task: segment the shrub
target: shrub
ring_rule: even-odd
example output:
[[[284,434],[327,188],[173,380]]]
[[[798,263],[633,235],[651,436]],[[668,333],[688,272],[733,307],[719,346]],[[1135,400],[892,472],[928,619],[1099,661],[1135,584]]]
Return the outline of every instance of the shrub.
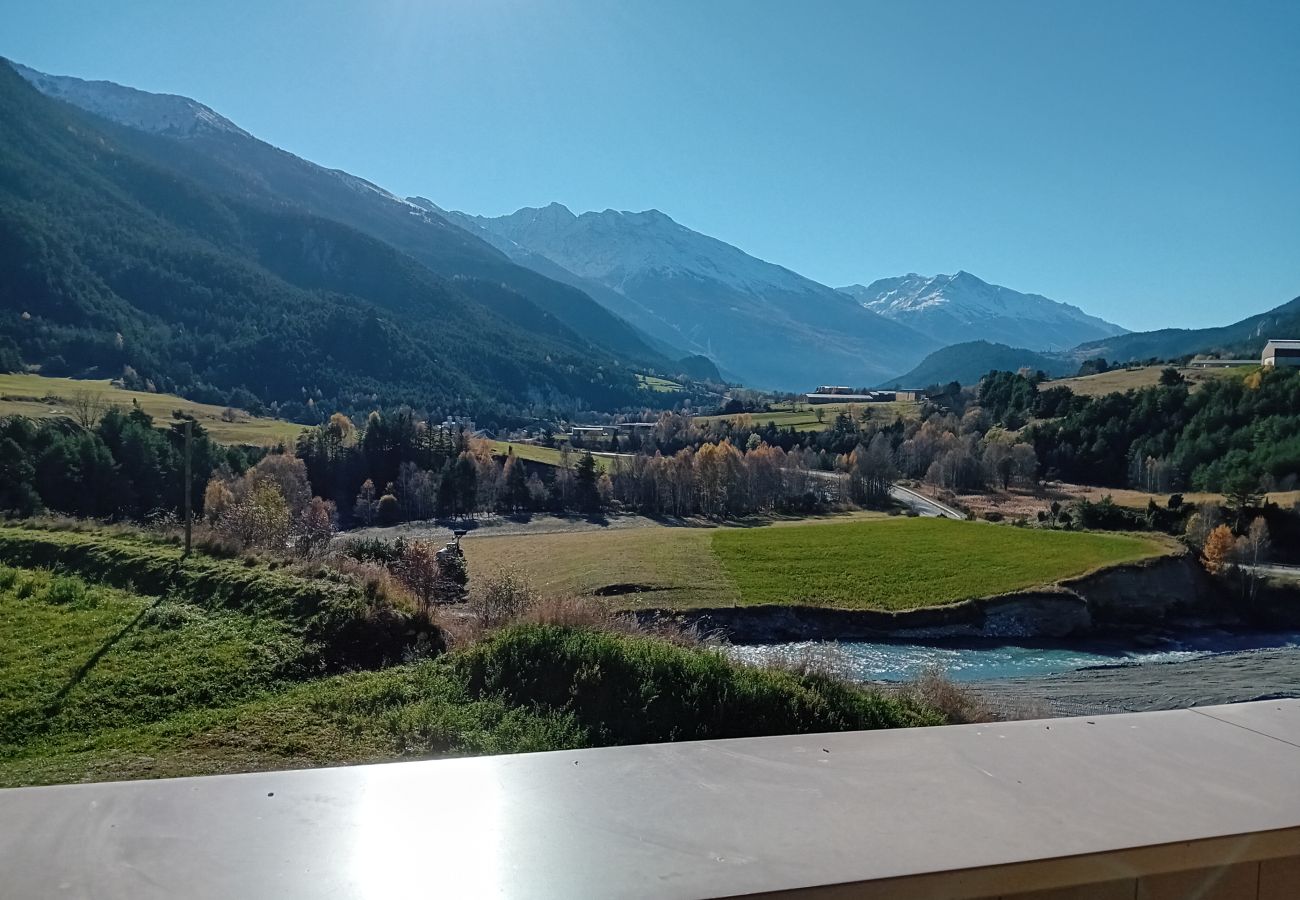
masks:
[[[392,494],[384,494],[378,501],[376,517],[377,524],[383,526],[391,526],[397,524],[400,518],[400,510],[397,498]]]
[[[391,542],[378,538],[369,538],[349,540],[342,545],[341,550],[343,555],[362,562],[378,562],[386,565],[394,563],[401,559],[406,551],[406,541],[400,537]]]
[[[950,680],[940,666],[928,666],[903,688],[900,693],[914,702],[938,710],[950,724],[975,723],[993,721],[996,717],[992,709],[973,691]]]
[[[536,604],[538,598],[534,590],[521,575],[511,570],[503,570],[483,578],[470,598],[470,609],[485,627],[497,627],[518,619],[530,608]]]
[[[51,580],[46,592],[46,596],[49,602],[62,605],[67,605],[81,603],[87,599],[87,591],[85,583],[80,579],[67,576],[55,576]]]

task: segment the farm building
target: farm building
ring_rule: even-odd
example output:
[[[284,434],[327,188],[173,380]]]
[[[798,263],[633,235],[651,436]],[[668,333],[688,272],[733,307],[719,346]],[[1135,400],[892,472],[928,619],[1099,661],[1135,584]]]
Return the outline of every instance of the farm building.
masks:
[[[806,394],[805,399],[811,404],[836,403],[858,403],[881,402],[886,399],[892,399],[892,394],[887,398],[883,396],[886,392],[849,393],[824,393],[820,391]]]
[[[590,439],[611,438],[621,435],[625,436],[650,434],[658,425],[653,422],[632,422],[603,425],[574,425],[569,432],[571,438]]]
[[[861,403],[888,402],[898,399],[905,399],[897,396],[894,390],[876,390],[856,389],[840,386],[820,386],[816,391],[805,394],[805,399],[811,404],[838,403]]]
[[[1261,366],[1300,366],[1300,340],[1269,340],[1264,347],[1261,360]]]

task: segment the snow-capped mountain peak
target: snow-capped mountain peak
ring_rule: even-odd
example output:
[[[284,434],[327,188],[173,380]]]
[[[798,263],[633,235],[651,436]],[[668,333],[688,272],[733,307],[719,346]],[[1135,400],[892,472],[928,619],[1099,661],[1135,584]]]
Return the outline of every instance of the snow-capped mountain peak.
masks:
[[[983,339],[1036,350],[1069,348],[1085,341],[1122,334],[1126,329],[1088,314],[1077,307],[1036,294],[1027,294],[989,283],[962,269],[952,275],[924,276],[915,273],[877,280],[868,285],[850,285],[839,290],[855,299],[865,307],[893,320],[904,322],[942,341],[953,342]]]
[[[150,93],[107,81],[87,81],[73,77],[49,75],[11,61],[14,70],[45,95],[57,98],[123,125],[143,131],[171,136],[188,136],[200,131],[227,132],[249,137],[248,133],[203,104],[183,96]]]

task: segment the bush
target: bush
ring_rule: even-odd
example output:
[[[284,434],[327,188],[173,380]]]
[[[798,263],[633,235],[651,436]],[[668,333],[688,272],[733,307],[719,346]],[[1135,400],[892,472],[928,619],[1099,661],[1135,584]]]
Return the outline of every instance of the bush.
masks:
[[[482,579],[470,599],[470,608],[485,627],[496,627],[515,620],[537,603],[537,595],[530,585],[516,572],[507,570],[490,575]]]
[[[390,565],[400,560],[406,552],[406,541],[400,537],[392,542],[377,538],[355,539],[345,542],[342,546],[341,551],[343,555],[361,562],[376,562],[386,565]]]
[[[502,696],[508,703],[572,714],[598,744],[621,744],[942,724],[940,714],[905,699],[888,698],[827,677],[754,669],[732,662],[718,651],[686,649],[659,640],[547,625],[517,625],[448,658],[473,697]]]
[[[389,494],[385,494],[378,501],[376,521],[379,526],[391,526],[397,524],[400,518],[400,508],[396,496]]]
[[[55,604],[66,605],[82,603],[87,599],[87,591],[85,583],[81,579],[65,576],[57,576],[52,578],[46,593],[48,601]]]

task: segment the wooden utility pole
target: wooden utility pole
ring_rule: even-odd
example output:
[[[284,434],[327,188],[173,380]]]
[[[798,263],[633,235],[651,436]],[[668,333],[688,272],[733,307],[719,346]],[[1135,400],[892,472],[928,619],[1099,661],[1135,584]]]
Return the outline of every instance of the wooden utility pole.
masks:
[[[188,558],[191,552],[192,536],[192,431],[193,421],[187,419],[184,424],[184,468],[183,501],[185,536],[184,558]]]

